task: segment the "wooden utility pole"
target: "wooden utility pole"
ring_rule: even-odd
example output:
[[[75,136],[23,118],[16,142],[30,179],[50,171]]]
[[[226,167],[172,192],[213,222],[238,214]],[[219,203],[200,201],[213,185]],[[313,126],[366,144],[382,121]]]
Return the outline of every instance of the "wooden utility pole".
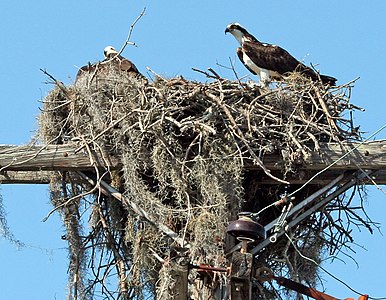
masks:
[[[230,283],[231,287],[230,298],[232,300],[251,300],[252,284],[253,257],[252,253],[244,253],[235,251],[232,254],[230,266]]]
[[[5,184],[19,183],[42,184],[49,183],[49,171],[85,171],[95,169],[90,163],[90,155],[83,150],[78,151],[77,144],[65,144],[64,145],[30,146],[0,145],[0,183]],[[320,171],[325,170],[313,179],[311,184],[327,184],[338,175],[346,171],[351,171],[360,169],[377,171],[365,183],[370,184],[386,184],[386,141],[376,141],[365,143],[330,143],[322,144],[320,151],[314,153],[299,168],[300,175],[287,180],[292,184],[303,184]],[[107,153],[96,153],[92,154],[96,165],[102,168],[107,167],[111,170],[118,170],[121,165],[119,158]],[[263,161],[265,166],[274,173],[280,171],[281,167],[278,163],[279,155],[266,155]],[[273,180],[267,176],[261,175],[261,184],[276,184]],[[245,161],[245,170],[257,169],[251,162]]]
[[[308,160],[299,165],[299,176],[286,178],[292,184],[312,184],[325,186],[295,206],[291,213],[302,212],[287,225],[294,226],[318,209],[333,199],[336,193],[343,192],[353,185],[353,172],[360,172],[363,182],[370,185],[381,184],[386,184],[386,141],[375,141],[366,143],[330,143],[322,144],[320,150],[311,154]],[[70,171],[79,176],[79,180],[85,180],[96,185],[95,179],[86,174],[96,168],[114,170],[119,170],[122,164],[118,157],[106,153],[85,151],[74,144],[63,144],[65,145],[28,146],[0,145],[0,184],[7,184],[21,183],[26,184],[48,184],[54,172],[61,172]],[[269,244],[271,236],[269,236],[248,252],[238,251],[241,246],[237,244],[228,257],[230,262],[229,276],[228,299],[233,300],[251,300],[254,255]],[[133,211],[153,224],[161,231],[170,237],[178,244],[182,243],[177,234],[162,224],[157,224],[142,210],[126,199],[116,190],[103,181],[99,181],[101,192],[116,198]],[[176,281],[176,290],[174,300],[180,300],[187,299],[188,291],[188,264],[181,266],[171,261],[173,265],[171,275]],[[263,160],[264,166],[274,174],[280,174],[279,155],[266,155]],[[275,185],[274,180],[250,162],[245,161],[245,170],[254,170],[261,173],[259,185]],[[339,185],[339,189],[322,200],[318,198],[321,194]],[[264,228],[268,232],[272,232],[278,221],[274,220]],[[90,161],[94,162],[92,166]]]

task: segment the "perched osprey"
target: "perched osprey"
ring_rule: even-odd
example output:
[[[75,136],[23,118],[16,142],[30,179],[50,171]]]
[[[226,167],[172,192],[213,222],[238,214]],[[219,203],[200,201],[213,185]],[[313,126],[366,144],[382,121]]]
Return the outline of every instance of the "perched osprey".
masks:
[[[134,64],[129,60],[123,57],[116,51],[114,47],[110,46],[106,46],[104,50],[104,54],[105,60],[101,63],[107,62],[105,63],[110,62],[114,65],[118,67],[121,71],[126,71],[130,77],[133,77],[142,76]]]
[[[306,66],[293,57],[292,55],[282,48],[278,46],[260,42],[238,23],[231,23],[226,28],[225,33],[231,33],[240,44],[241,47],[237,48],[237,55],[246,68],[255,75],[259,75],[262,85],[266,86],[270,81],[272,79],[281,80],[282,76],[292,72],[299,72],[313,80],[320,80],[326,84],[334,85],[337,79],[336,78],[324,75],[320,75],[311,68]]]
[[[136,66],[129,60],[120,55],[112,46],[108,46],[104,48],[104,61],[93,64],[90,63],[80,68],[77,74],[76,78],[75,83],[83,82],[83,79],[88,78],[90,74],[94,77],[99,80],[104,79],[107,77],[111,70],[126,72],[131,77],[141,79],[148,81],[138,70]]]

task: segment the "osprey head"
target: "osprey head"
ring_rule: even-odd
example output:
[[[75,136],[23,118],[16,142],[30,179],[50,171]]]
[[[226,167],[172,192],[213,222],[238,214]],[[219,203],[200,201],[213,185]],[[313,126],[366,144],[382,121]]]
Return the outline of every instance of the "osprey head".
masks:
[[[105,58],[108,58],[112,56],[113,55],[117,55],[118,53],[115,49],[115,48],[111,46],[108,46],[104,48],[104,54]]]
[[[242,39],[244,35],[244,34],[248,34],[247,30],[244,28],[238,23],[231,23],[226,27],[225,32],[225,34],[229,32],[230,33],[235,37],[240,44],[242,44]]]
[[[242,27],[239,23],[230,23],[226,28],[225,30],[225,34],[229,32],[229,33],[234,34],[235,32],[239,32],[243,34],[248,33],[246,29]]]

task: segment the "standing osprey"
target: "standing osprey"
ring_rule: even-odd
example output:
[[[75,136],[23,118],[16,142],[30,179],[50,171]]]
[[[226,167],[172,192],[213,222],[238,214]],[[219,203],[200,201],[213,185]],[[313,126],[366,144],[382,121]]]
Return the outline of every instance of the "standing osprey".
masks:
[[[102,79],[106,79],[111,70],[125,72],[127,72],[128,76],[131,77],[145,80],[147,83],[147,80],[138,70],[134,64],[129,60],[120,55],[112,46],[108,46],[104,48],[104,61],[93,64],[90,63],[80,68],[77,74],[76,78],[75,83],[84,82],[84,80],[91,76],[91,80],[95,78],[100,80]]]
[[[231,33],[237,40],[240,44],[241,47],[237,48],[237,55],[246,68],[252,73],[260,76],[261,83],[265,86],[273,79],[280,80],[282,76],[292,72],[299,72],[315,81],[320,79],[323,83],[327,84],[334,85],[337,79],[336,78],[324,75],[320,75],[311,68],[306,66],[293,57],[292,55],[282,48],[278,46],[260,42],[238,23],[231,23],[226,28],[225,33]]]

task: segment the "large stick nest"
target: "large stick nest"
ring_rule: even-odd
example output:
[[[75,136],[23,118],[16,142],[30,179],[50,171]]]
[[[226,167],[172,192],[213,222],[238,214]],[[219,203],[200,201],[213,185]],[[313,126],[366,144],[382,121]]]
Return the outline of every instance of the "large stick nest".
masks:
[[[305,162],[312,151],[318,151],[320,143],[357,139],[348,113],[352,110],[349,101],[351,83],[334,89],[294,74],[271,90],[261,88],[255,84],[219,79],[206,83],[189,81],[182,78],[165,79],[159,78],[148,84],[122,73],[112,72],[100,81],[93,75],[81,83],[70,86],[57,85],[46,97],[40,119],[40,135],[43,141],[50,144],[75,143],[84,151],[108,152],[118,157],[122,163],[120,171],[96,170],[96,177],[110,183],[130,201],[145,210],[153,222],[140,218],[126,206],[110,197],[103,196],[86,184],[62,184],[76,177],[66,174],[53,180],[53,204],[60,208],[68,231],[72,264],[70,268],[75,281],[70,281],[70,292],[85,295],[96,292],[98,283],[104,287],[99,291],[109,298],[118,297],[105,291],[114,289],[103,280],[123,257],[125,267],[116,271],[122,292],[122,280],[126,281],[129,295],[149,295],[157,292],[159,298],[171,296],[173,284],[168,276],[159,276],[159,272],[166,274],[167,264],[162,265],[154,258],[155,254],[167,260],[174,242],[153,224],[165,224],[189,244],[188,261],[194,264],[204,263],[219,266],[226,266],[224,255],[224,235],[228,222],[237,218],[237,212],[247,209],[256,211],[275,201],[284,190],[283,182],[288,175],[295,176],[299,166]],[[286,269],[292,278],[314,284],[317,276],[317,267],[299,257],[284,239],[260,258],[262,264],[269,265],[278,274],[284,274]],[[301,242],[307,255],[319,262],[325,243],[320,233],[321,219],[314,218],[315,226],[305,226],[293,232],[294,239]],[[281,170],[278,185],[267,186],[254,184],[256,173],[271,174],[260,164],[268,154],[279,154]],[[81,215],[84,211],[89,217],[91,232],[87,235],[81,228]],[[265,287],[261,292],[265,299],[274,298],[273,287]],[[277,215],[277,211],[268,211],[261,222],[265,225]],[[87,271],[86,261],[93,261],[93,273]],[[313,193],[314,187],[303,190],[301,197]],[[80,280],[88,276],[94,280],[88,285]],[[247,172],[246,166],[252,166],[260,171]],[[97,251],[101,258],[95,259]],[[82,277],[77,272],[85,272]]]

